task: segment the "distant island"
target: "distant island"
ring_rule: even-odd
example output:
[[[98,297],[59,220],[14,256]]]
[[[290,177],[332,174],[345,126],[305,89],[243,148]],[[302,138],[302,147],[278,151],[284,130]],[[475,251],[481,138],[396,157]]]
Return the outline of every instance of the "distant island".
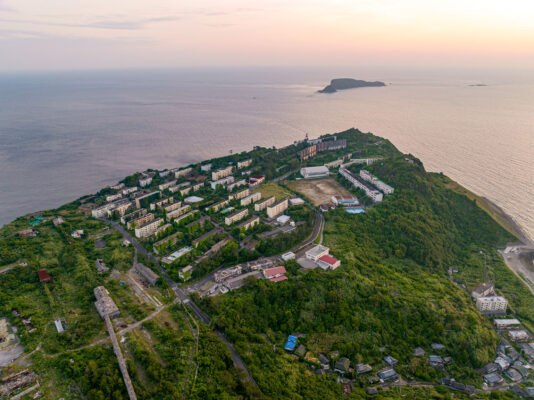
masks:
[[[482,84],[470,84],[467,86],[476,87],[484,87],[489,85],[485,84],[481,83]]]
[[[329,85],[327,85],[324,89],[317,91],[320,93],[334,93],[340,90],[365,87],[379,87],[386,86],[384,82],[378,81],[371,82],[362,80],[358,80],[350,78],[340,78],[336,79],[332,79]]]

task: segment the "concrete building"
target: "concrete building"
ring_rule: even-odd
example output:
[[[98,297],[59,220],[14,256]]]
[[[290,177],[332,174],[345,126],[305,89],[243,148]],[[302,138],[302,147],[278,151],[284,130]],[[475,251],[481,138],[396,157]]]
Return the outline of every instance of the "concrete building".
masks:
[[[175,218],[188,212],[191,210],[191,206],[189,205],[185,205],[181,207],[174,210],[166,214],[168,220]]]
[[[317,145],[312,145],[298,152],[298,155],[301,161],[311,158],[315,157],[317,154]]]
[[[252,159],[247,159],[249,160],[238,161],[237,165],[237,169],[240,169],[245,168],[251,165],[252,163]]]
[[[343,159],[338,159],[331,162],[325,163],[324,165],[325,167],[330,169],[331,168],[335,168],[341,166],[343,163]]]
[[[251,194],[241,199],[240,204],[242,206],[246,206],[257,201],[261,199],[261,192],[257,192],[252,194]]]
[[[334,270],[338,268],[341,264],[340,260],[337,259],[333,257],[328,254],[322,256],[316,260],[318,265],[324,270]]]
[[[296,257],[295,253],[291,252],[288,252],[281,255],[282,260],[285,261],[294,260]]]
[[[309,167],[301,168],[300,172],[302,176],[306,179],[310,179],[325,178],[329,176],[329,170],[327,167],[323,166],[316,166],[312,167]]]
[[[212,164],[211,163],[203,165],[200,167],[201,171],[206,172],[210,171],[212,167]]]
[[[223,231],[222,228],[215,228],[210,231],[204,234],[198,238],[193,240],[192,242],[192,246],[196,248],[198,247],[200,243],[201,243],[205,240]]]
[[[227,177],[212,181],[210,184],[211,188],[214,190],[220,185],[224,187],[226,187],[230,184],[232,184],[235,180],[236,179],[232,176],[229,176]]]
[[[260,223],[260,218],[257,216],[253,216],[252,218],[244,222],[238,226],[238,228],[243,230],[247,230]]]
[[[163,178],[169,175],[171,171],[170,171],[166,169],[162,171],[159,171],[158,173],[161,178]]]
[[[269,218],[273,218],[284,212],[288,207],[288,199],[287,198],[281,200],[266,208],[266,211]]]
[[[527,341],[529,340],[529,336],[527,332],[524,330],[513,330],[508,332],[511,340],[515,342],[522,342]]]
[[[255,176],[251,176],[248,180],[248,183],[251,188],[255,188],[265,182],[265,176],[259,175],[253,175]]]
[[[147,214],[147,210],[145,209],[138,209],[128,214],[123,215],[121,218],[121,223],[123,224],[127,224],[127,222],[131,221],[141,216],[143,216]]]
[[[155,219],[155,215],[151,213],[138,217],[131,220],[126,223],[127,229],[131,229],[137,227],[137,226],[141,226]]]
[[[494,293],[494,285],[490,282],[485,282],[480,285],[473,290],[471,294],[474,299],[476,299],[480,297],[486,297]]]
[[[126,188],[122,190],[123,195],[127,195],[135,192],[139,189],[135,186],[133,187]]]
[[[135,271],[141,276],[150,284],[153,286],[156,284],[159,277],[156,273],[142,263],[135,263],[134,266]]]
[[[106,196],[106,200],[107,202],[111,202],[115,200],[120,199],[122,197],[122,193],[115,193],[117,194],[108,195]]]
[[[100,274],[104,273],[109,272],[110,269],[107,267],[103,259],[98,259],[96,260],[95,261],[95,266],[97,269],[97,273]]]
[[[205,186],[205,183],[203,182],[202,182],[192,185],[191,189],[194,193],[195,192],[199,190]]]
[[[301,205],[305,204],[305,201],[302,199],[298,197],[294,197],[296,198],[291,198],[290,197],[289,202],[291,206]]]
[[[154,196],[158,196],[160,193],[160,191],[155,191],[146,194],[142,194],[139,196],[135,197],[135,200],[136,208],[141,208],[141,201],[150,197]]]
[[[228,191],[232,191],[236,188],[247,185],[247,181],[248,180],[242,179],[238,181],[234,181],[234,182],[227,185],[227,189]]]
[[[235,193],[230,194],[228,197],[229,200],[237,199],[241,199],[249,195],[250,195],[250,190],[251,189],[247,188],[246,189],[239,191]]]
[[[271,196],[254,204],[254,210],[258,212],[263,210],[275,203],[275,197],[273,196]]]
[[[506,313],[507,305],[507,301],[505,297],[499,296],[489,296],[487,297],[478,297],[476,300],[476,305],[479,310],[484,314],[491,315],[498,315]]]
[[[184,281],[191,279],[191,277],[193,270],[193,266],[189,265],[180,270],[179,273],[179,278],[183,280]]]
[[[145,187],[150,185],[155,174],[154,172],[149,172],[147,173],[143,173],[139,179],[139,186],[141,187]]]
[[[516,328],[520,326],[520,321],[514,318],[515,319],[496,319],[493,321],[496,328],[496,329],[501,330],[507,329]]]
[[[233,169],[232,165],[227,167],[218,169],[219,170],[212,171],[211,177],[212,181],[216,181],[221,179],[222,178],[230,176],[232,173]]]
[[[158,188],[161,192],[162,191],[176,185],[177,180],[173,180],[159,185]]]
[[[172,263],[191,251],[193,249],[190,247],[185,247],[180,249],[161,259],[161,262],[167,264],[172,264]]]
[[[154,233],[156,232],[159,227],[163,222],[163,218],[159,218],[155,220],[147,223],[141,226],[135,228],[135,236],[138,238],[144,238],[150,236]]]
[[[230,225],[242,219],[247,216],[248,216],[249,212],[248,209],[243,209],[235,212],[225,217],[225,225]]]
[[[192,167],[188,167],[188,168],[176,170],[174,170],[175,177],[176,179],[190,175],[192,171]]]
[[[151,211],[161,208],[166,205],[170,203],[173,203],[174,199],[173,197],[169,197],[157,201],[150,204],[149,207]]]
[[[359,205],[360,204],[358,198],[354,196],[339,196],[335,195],[337,196],[332,196],[332,202],[337,206],[350,207],[354,207]]]
[[[119,316],[120,312],[118,308],[114,302],[109,295],[109,293],[104,286],[99,286],[94,289],[94,293],[97,300],[94,304],[99,314],[103,319],[107,316],[110,318],[114,318]]]
[[[357,187],[363,190],[369,198],[370,198],[375,202],[381,202],[383,199],[383,194],[379,191],[369,186],[360,178],[356,176],[346,169],[340,166],[339,173],[353,184],[353,186]]]
[[[224,200],[211,206],[207,208],[207,211],[210,211],[217,212],[228,205],[229,204],[229,200]]]
[[[346,139],[336,139],[332,140],[327,140],[316,144],[316,151],[318,152],[327,151],[338,150],[344,148],[346,148],[347,144],[347,143]]]
[[[391,194],[394,192],[394,188],[378,179],[378,178],[366,170],[360,170],[360,177],[366,181],[370,182],[371,183],[380,190],[386,195]]]
[[[269,279],[270,281],[275,282],[281,281],[287,279],[285,267],[281,266],[271,268],[267,268],[263,270],[263,275],[265,279]]]
[[[328,255],[329,253],[329,248],[322,245],[317,245],[305,252],[305,257],[310,260],[315,261],[316,261],[323,256]]]
[[[180,201],[178,201],[162,207],[165,213],[168,213],[177,209],[181,207],[182,206],[182,202]]]
[[[33,237],[37,236],[38,232],[37,230],[31,228],[29,229],[25,229],[18,232],[19,237]]]

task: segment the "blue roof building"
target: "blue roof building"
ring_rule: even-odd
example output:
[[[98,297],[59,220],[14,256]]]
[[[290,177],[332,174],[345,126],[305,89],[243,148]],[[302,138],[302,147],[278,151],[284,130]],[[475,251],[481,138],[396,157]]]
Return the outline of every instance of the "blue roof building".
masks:
[[[289,335],[286,343],[284,347],[285,350],[289,351],[293,351],[296,345],[297,339],[297,337],[292,335]]]

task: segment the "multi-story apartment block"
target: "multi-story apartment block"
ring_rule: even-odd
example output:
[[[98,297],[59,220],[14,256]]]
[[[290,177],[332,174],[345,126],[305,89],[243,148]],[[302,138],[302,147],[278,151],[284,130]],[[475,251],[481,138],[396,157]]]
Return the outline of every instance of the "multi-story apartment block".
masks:
[[[486,297],[478,297],[476,300],[476,306],[482,313],[490,315],[494,315],[505,314],[506,312],[508,302],[505,297],[499,296],[490,296]]]
[[[163,210],[166,212],[164,213],[168,213],[177,209],[181,207],[182,203],[181,201],[178,201],[163,207]]]
[[[122,192],[123,195],[127,195],[134,192],[138,190],[139,189],[135,186],[133,187],[131,187],[123,189]]]
[[[223,178],[231,175],[233,170],[233,167],[231,166],[227,166],[229,167],[222,168],[212,172],[212,181],[216,181]]]
[[[370,198],[375,202],[381,202],[383,199],[383,194],[379,191],[375,189],[370,187],[360,178],[356,176],[346,169],[340,166],[339,172],[343,176],[353,184],[353,186],[357,187],[363,190],[369,198]]]
[[[144,238],[150,236],[156,232],[161,224],[163,223],[163,218],[159,218],[157,219],[149,222],[145,224],[135,228],[135,236],[138,238]]]
[[[225,217],[225,223],[226,225],[230,225],[242,219],[248,215],[249,213],[248,209],[243,209],[235,212]]]
[[[194,192],[199,190],[203,187],[205,186],[204,182],[199,182],[201,183],[194,184],[192,187],[192,191]]]
[[[360,177],[366,181],[370,182],[371,183],[385,194],[391,194],[394,192],[394,188],[385,183],[380,180],[375,176],[366,170],[360,170]]]
[[[247,180],[243,179],[241,180],[240,180],[230,184],[228,184],[227,189],[228,191],[232,191],[233,189],[238,187],[247,185],[248,184]]]
[[[186,205],[167,213],[167,215],[166,215],[168,220],[172,219],[182,215],[190,211],[191,210],[191,206],[190,205]]]
[[[245,168],[251,165],[252,163],[252,159],[247,159],[249,160],[238,161],[237,165],[237,169],[240,169]]]
[[[155,196],[159,196],[160,192],[161,191],[155,191],[153,192],[152,192],[145,194],[140,193],[139,196],[135,197],[135,200],[136,208],[141,208],[141,201],[150,197]]]
[[[240,201],[241,206],[246,206],[255,202],[261,199],[261,192],[258,192],[251,194],[241,199],[241,203]]]
[[[107,202],[111,202],[118,199],[122,197],[122,193],[116,193],[118,194],[108,195],[106,196],[106,200]]]
[[[149,210],[154,210],[157,208],[163,208],[163,206],[170,203],[172,204],[174,200],[172,197],[168,197],[157,201],[150,204],[149,208],[151,209]]]
[[[188,167],[188,168],[176,170],[173,170],[175,175],[175,178],[185,177],[189,175],[192,171],[192,167]]]
[[[281,200],[266,208],[266,211],[269,218],[273,218],[284,212],[288,207],[288,199],[287,198]]]
[[[258,212],[263,210],[275,203],[275,197],[273,196],[271,196],[254,204],[254,210]]]
[[[151,172],[147,173],[143,173],[140,178],[139,180],[139,184],[142,188],[143,187],[150,185],[155,174],[154,172]]]
[[[144,215],[131,220],[127,222],[127,229],[130,229],[134,227],[141,226],[145,224],[154,220],[155,219],[155,215],[151,213]]]
[[[246,189],[239,191],[235,193],[230,194],[228,197],[229,200],[237,199],[241,199],[249,195],[250,194],[250,190],[251,189],[247,188]]]
[[[176,184],[176,180],[173,180],[159,185],[158,188],[158,189],[162,191],[171,187],[175,185]]]
[[[243,230],[247,230],[260,223],[260,218],[257,216],[253,216],[253,217],[246,221],[242,223],[238,226],[238,228]]]
[[[221,185],[224,187],[228,186],[228,185],[233,183],[235,179],[234,178],[233,176],[230,176],[215,180],[210,183],[212,189],[217,189],[215,188],[219,185]]]
[[[229,200],[224,200],[211,206],[207,208],[207,211],[210,211],[217,212],[224,207],[225,207],[229,204]]]

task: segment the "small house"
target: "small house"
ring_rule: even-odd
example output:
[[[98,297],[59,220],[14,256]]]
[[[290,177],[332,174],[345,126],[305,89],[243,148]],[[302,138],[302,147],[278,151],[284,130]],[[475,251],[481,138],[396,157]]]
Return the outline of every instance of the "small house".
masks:
[[[357,374],[359,375],[360,374],[366,373],[372,371],[372,367],[370,365],[359,363],[361,364],[357,364],[355,369]]]
[[[348,372],[350,365],[350,361],[349,359],[345,357],[341,357],[336,361],[334,369],[335,372],[342,373],[342,374]]]
[[[385,356],[384,359],[385,362],[392,367],[396,366],[398,364],[398,360],[394,358],[393,357],[388,355],[389,356]]]
[[[51,275],[50,276],[46,269],[41,269],[43,270],[38,270],[37,272],[40,282],[45,283],[53,283],[53,279]]]

